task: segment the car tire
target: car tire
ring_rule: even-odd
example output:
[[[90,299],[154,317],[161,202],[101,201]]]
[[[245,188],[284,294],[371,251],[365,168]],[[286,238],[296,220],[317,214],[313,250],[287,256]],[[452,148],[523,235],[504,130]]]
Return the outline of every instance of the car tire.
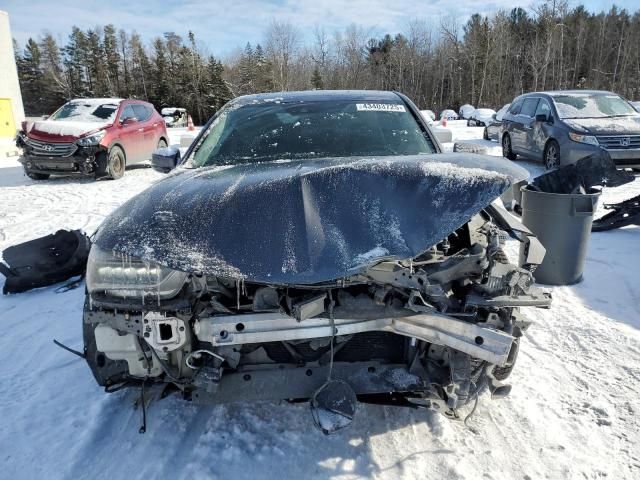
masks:
[[[45,180],[50,178],[50,174],[46,174],[31,172],[25,172],[26,176],[31,179],[36,181]]]
[[[546,170],[552,170],[557,168],[561,166],[560,159],[560,148],[558,143],[556,140],[550,139],[545,146],[543,156],[543,160]]]
[[[126,157],[124,151],[118,146],[114,146],[107,152],[103,152],[98,155],[96,161],[97,165],[96,172],[96,178],[106,177],[104,178],[119,179],[124,175],[126,164]]]
[[[502,151],[503,157],[504,157],[512,161],[517,159],[517,154],[516,154],[512,151],[511,140],[509,135],[508,133],[503,136],[502,141]]]
[[[483,131],[483,139],[485,140],[489,140],[488,132],[486,126]]]

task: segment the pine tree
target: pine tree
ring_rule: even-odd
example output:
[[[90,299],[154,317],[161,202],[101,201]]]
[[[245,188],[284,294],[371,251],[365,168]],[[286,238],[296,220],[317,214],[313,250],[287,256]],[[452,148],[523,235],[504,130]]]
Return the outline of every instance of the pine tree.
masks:
[[[318,67],[316,66],[314,69],[311,80],[312,88],[318,90],[320,90],[324,88],[323,80]]]
[[[22,56],[17,58],[17,65],[21,89],[24,100],[24,108],[26,112],[40,114],[41,105],[43,97],[43,87],[41,66],[41,58],[39,46],[32,38],[29,38],[26,45]]]

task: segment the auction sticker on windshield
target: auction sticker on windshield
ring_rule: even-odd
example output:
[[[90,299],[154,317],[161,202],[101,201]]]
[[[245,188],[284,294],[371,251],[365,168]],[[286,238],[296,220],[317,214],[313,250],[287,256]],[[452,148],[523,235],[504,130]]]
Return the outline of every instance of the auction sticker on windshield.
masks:
[[[404,105],[394,104],[390,104],[368,103],[356,104],[357,111],[377,111],[400,112],[406,112]]]

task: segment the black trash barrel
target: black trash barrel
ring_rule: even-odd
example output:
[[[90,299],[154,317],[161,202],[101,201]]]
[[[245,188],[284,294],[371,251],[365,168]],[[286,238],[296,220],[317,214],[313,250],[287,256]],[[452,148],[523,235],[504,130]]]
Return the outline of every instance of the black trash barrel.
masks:
[[[522,221],[538,238],[547,250],[542,264],[538,266],[534,273],[536,282],[549,285],[569,285],[579,282],[582,278],[593,218],[601,191],[592,188],[585,194],[560,194],[535,191],[528,185],[521,188],[522,196]],[[520,266],[524,258],[523,246],[520,247]]]

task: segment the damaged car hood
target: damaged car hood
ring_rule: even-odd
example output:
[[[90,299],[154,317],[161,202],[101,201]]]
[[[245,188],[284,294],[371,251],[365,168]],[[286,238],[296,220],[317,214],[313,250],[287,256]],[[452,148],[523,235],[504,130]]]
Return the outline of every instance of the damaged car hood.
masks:
[[[178,270],[272,284],[314,284],[349,276],[383,259],[407,259],[417,256],[458,228],[502,193],[513,183],[528,177],[527,171],[501,158],[458,153],[376,158],[339,158],[285,161],[180,170],[125,203],[105,220],[95,237],[95,243],[102,248],[145,259]]]

